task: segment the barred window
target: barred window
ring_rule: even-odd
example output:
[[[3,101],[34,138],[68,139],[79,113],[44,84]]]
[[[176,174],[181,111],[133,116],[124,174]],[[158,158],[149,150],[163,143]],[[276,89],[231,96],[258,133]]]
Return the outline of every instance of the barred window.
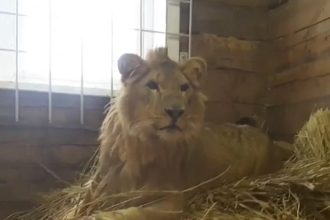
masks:
[[[190,55],[191,35],[191,24],[192,0],[44,0],[0,0],[0,95],[2,99],[0,106],[0,123],[14,122],[29,123],[36,121],[36,123],[65,124],[58,114],[65,115],[66,120],[70,125],[76,123],[78,116],[80,125],[85,125],[86,120],[92,117],[86,110],[96,107],[88,104],[101,99],[98,107],[102,106],[107,96],[115,96],[121,85],[120,80],[120,75],[117,68],[117,59],[124,53],[134,53],[145,57],[147,51],[155,47],[166,46],[169,51],[169,56],[174,60],[184,59]],[[71,106],[68,108],[79,108],[81,112],[75,112],[73,116],[68,110],[64,110],[62,106]],[[37,109],[43,113],[37,114]]]
[[[180,37],[188,37],[188,33],[180,33],[180,4],[186,3],[182,1],[154,0],[122,0],[118,1],[102,0],[1,0],[0,5],[0,87],[13,89],[16,87],[22,90],[47,91],[66,93],[82,93],[92,95],[108,95],[120,88],[120,82],[116,64],[118,58],[122,53],[129,52],[144,56],[149,49],[159,46],[168,46],[171,59],[178,60],[180,51]]]

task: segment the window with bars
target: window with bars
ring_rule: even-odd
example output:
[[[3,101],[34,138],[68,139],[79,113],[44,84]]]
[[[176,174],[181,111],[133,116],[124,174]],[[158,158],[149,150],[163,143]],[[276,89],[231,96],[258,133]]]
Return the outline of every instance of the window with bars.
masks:
[[[49,92],[49,109],[51,118],[52,93],[66,93],[77,94],[81,96],[82,116],[83,114],[83,100],[85,95],[113,96],[120,87],[120,76],[117,69],[117,60],[120,55],[127,52],[139,54],[144,57],[149,49],[165,45],[169,50],[169,55],[172,59],[177,60],[190,54],[191,18],[192,1],[183,0],[43,0],[0,0],[0,89],[15,90],[16,119],[18,119],[19,106],[18,93],[24,90]],[[182,28],[182,7],[187,8],[187,4],[190,11],[187,15],[190,22],[186,22],[186,27]],[[181,32],[187,30],[185,34]]]

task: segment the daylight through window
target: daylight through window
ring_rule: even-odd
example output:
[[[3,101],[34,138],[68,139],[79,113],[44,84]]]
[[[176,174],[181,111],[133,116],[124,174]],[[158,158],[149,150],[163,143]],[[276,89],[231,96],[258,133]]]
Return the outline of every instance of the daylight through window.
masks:
[[[0,0],[0,88],[4,88],[41,91],[48,91],[66,93],[81,93],[83,88],[84,94],[95,95],[109,95],[120,87],[120,78],[116,64],[118,57],[123,53],[128,52],[145,55],[148,50],[160,46],[168,46],[171,58],[178,60],[180,51],[180,37],[188,37],[188,34],[180,34],[180,1],[156,0],[122,0],[118,1],[104,0]]]

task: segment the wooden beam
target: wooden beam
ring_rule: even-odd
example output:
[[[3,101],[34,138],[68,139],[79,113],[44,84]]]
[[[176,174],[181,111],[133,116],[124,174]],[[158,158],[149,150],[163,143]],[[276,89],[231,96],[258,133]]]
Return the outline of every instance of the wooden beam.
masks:
[[[243,71],[227,70],[212,70],[208,72],[203,83],[202,88],[207,96],[209,101],[234,102],[244,103],[251,104],[260,104],[264,101],[262,99],[267,89],[266,77],[262,75],[258,74],[251,74]]]
[[[256,40],[266,40],[268,36],[267,27],[267,20],[265,19],[267,15],[267,11],[263,9],[258,9],[239,7],[227,4],[223,3],[225,2],[218,1],[203,0],[194,2],[193,19],[193,33],[207,33],[218,34],[224,36],[233,36],[241,39]]]
[[[278,106],[274,106],[267,109],[267,123],[269,126],[270,132],[274,134],[288,135],[289,136],[298,132],[301,127],[306,123],[311,114],[319,108],[323,108],[325,107],[330,108],[330,96],[325,96],[327,97],[323,97],[297,103],[289,104]]]
[[[283,37],[292,34],[297,31],[307,28],[329,18],[330,16],[330,2],[327,0],[291,0],[286,4],[279,7],[269,11],[269,16],[271,36],[275,37]]]
[[[327,31],[310,39],[306,41],[289,48],[288,51],[288,66],[290,66],[298,64],[306,61],[307,60],[315,59],[322,56],[323,55],[329,53],[330,49],[330,31]]]
[[[210,69],[234,69],[244,71],[248,71],[252,72],[263,73],[266,71],[265,68],[260,60],[264,60],[268,50],[268,43],[264,42],[256,41],[240,40],[236,38],[230,37],[220,37],[215,35],[209,34],[204,34],[200,35],[193,36],[192,52],[194,56],[199,56],[204,58],[207,62]]]
[[[93,146],[97,146],[98,144],[97,137],[98,139],[98,131],[89,131],[82,129],[55,128],[46,128],[30,127],[6,126],[0,126],[0,145],[9,144],[15,145],[16,144],[25,144],[43,146],[47,143],[49,145],[70,145]]]
[[[217,123],[234,122],[243,117],[257,115],[263,118],[265,113],[265,107],[261,105],[254,105],[246,104],[231,102],[208,102],[207,104],[206,115],[206,122]]]
[[[7,219],[5,218],[14,213],[15,213],[28,210],[32,210],[35,206],[35,204],[31,201],[26,201],[22,202],[16,201],[10,202],[5,200],[5,198],[2,199],[4,200],[2,203],[0,200],[0,219]]]
[[[28,91],[23,90],[19,92],[20,103],[19,101],[20,106],[31,107],[48,107],[48,92]],[[80,108],[80,95],[70,94],[56,93],[52,93],[52,107],[71,108]],[[97,109],[101,110],[104,109],[105,105],[110,101],[110,97],[100,96],[94,96],[84,95],[84,109]],[[15,106],[15,91],[10,89],[0,89],[0,106]]]
[[[81,128],[91,129],[97,131],[101,124],[105,115],[103,109],[85,109],[85,116],[84,125],[81,125],[80,120],[80,111],[79,107],[72,108],[62,107],[53,107],[52,114],[53,115],[51,124],[49,124],[48,119],[48,107],[28,106],[20,106],[20,118],[19,123],[15,122],[13,113],[15,108],[14,106],[0,106],[0,125],[14,125],[36,127],[43,127],[66,128]]]
[[[273,87],[277,87],[285,84],[292,83],[298,81],[310,79],[314,77],[319,77],[330,74],[330,56],[325,56],[327,57],[323,57],[320,59],[314,60],[310,62],[304,63],[301,65],[296,66],[279,73],[275,74],[271,83],[272,88]]]
[[[258,7],[265,8],[266,8],[275,2],[277,0],[214,0],[212,1],[216,1],[224,3],[230,5],[242,7],[255,8],[260,8]]]
[[[309,41],[318,36],[319,35],[323,34],[330,31],[330,18],[328,18],[306,28],[295,32],[288,35],[284,37],[276,39],[273,42],[276,47],[282,49],[286,49],[289,47],[293,47],[304,42]]]
[[[285,104],[301,102],[311,100],[318,98],[323,97],[330,95],[330,75],[325,75],[313,78],[307,80],[297,81],[277,87],[270,89],[270,97],[269,106],[278,105],[285,105]]]

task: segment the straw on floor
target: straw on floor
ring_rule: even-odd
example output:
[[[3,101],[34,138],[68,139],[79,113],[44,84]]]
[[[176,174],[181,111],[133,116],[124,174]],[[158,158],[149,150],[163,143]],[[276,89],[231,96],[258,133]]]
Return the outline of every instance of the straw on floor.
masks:
[[[99,184],[94,181],[70,187],[49,196],[44,204],[31,212],[13,215],[9,219],[31,220],[41,219],[39,220],[54,219],[59,220],[70,219],[69,215],[77,217],[97,211],[105,215],[109,211],[132,206],[141,206],[170,195],[184,196],[193,192],[193,196],[185,197],[187,206],[183,215],[183,219],[200,220],[243,220],[247,219],[260,220],[287,220],[330,219],[330,111],[326,109],[321,109],[313,114],[295,138],[294,147],[295,156],[287,163],[285,168],[276,173],[253,179],[244,179],[235,183],[223,185],[216,188],[200,191],[198,186],[183,191],[161,192],[134,192],[115,195],[107,195],[101,194],[97,200],[89,201],[85,199],[83,203],[82,198],[88,198],[92,184]],[[93,169],[81,182],[96,175]]]

